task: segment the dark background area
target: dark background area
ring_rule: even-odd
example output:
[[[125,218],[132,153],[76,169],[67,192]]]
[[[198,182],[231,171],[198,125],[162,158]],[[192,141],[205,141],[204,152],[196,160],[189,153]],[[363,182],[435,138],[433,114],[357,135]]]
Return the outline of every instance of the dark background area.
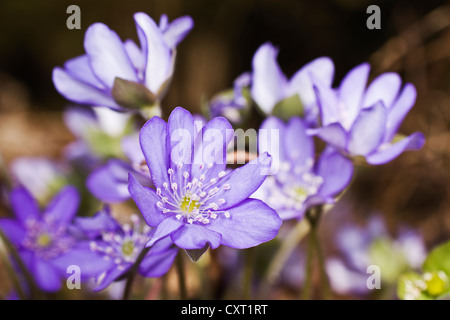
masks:
[[[145,1],[129,0],[125,2],[100,0],[94,1],[74,1],[48,0],[44,2],[3,0],[0,5],[0,71],[20,82],[27,88],[30,101],[41,110],[61,110],[67,102],[54,89],[51,79],[52,68],[70,58],[84,53],[83,42],[85,29],[94,22],[103,22],[118,33],[123,40],[127,38],[137,39],[132,13],[144,11],[158,21],[161,14],[166,12],[171,20],[182,15],[191,15],[196,23],[193,31],[179,47],[177,59],[177,68],[172,88],[165,101],[167,106],[183,105],[190,108],[196,108],[201,95],[209,96],[229,86],[237,75],[251,68],[251,59],[257,47],[269,40],[280,48],[279,63],[289,77],[308,61],[323,55],[329,56],[336,62],[336,79],[340,79],[350,68],[362,62],[370,60],[371,55],[391,38],[443,3],[445,1],[418,1],[320,0],[316,1],[270,0],[236,0],[214,1],[201,0],[189,1],[176,0],[160,1]],[[369,30],[366,26],[366,7],[371,4],[378,4],[381,10],[382,30]],[[66,8],[73,3],[81,8],[81,30],[69,30],[66,26]]]
[[[336,71],[334,84],[338,85],[343,76],[353,67],[365,61],[370,62],[372,67],[371,79],[383,72],[399,72],[405,82],[411,82],[417,87],[418,97],[416,104],[405,120],[400,131],[406,134],[421,130],[427,138],[426,144],[421,151],[405,153],[390,163],[382,166],[358,168],[358,175],[345,199],[351,203],[351,215],[362,223],[373,211],[381,212],[387,220],[392,233],[399,224],[407,223],[423,233],[428,248],[450,238],[450,157],[450,2],[431,0],[372,1],[368,0],[317,0],[313,1],[275,0],[183,0],[71,1],[60,0],[32,1],[2,0],[0,6],[0,149],[7,164],[17,157],[35,155],[57,158],[61,156],[61,150],[73,138],[62,122],[61,112],[69,103],[54,90],[51,78],[52,69],[71,58],[84,53],[83,40],[87,27],[95,22],[103,22],[118,33],[122,40],[129,38],[138,40],[132,14],[138,11],[145,11],[157,22],[162,13],[166,13],[170,20],[183,15],[191,15],[195,23],[194,29],[178,47],[176,68],[172,84],[162,104],[166,114],[179,104],[193,112],[198,112],[202,97],[208,98],[218,92],[231,86],[235,77],[251,69],[252,55],[263,42],[270,41],[281,49],[277,60],[288,77],[309,61],[320,56],[329,56],[334,60]],[[66,26],[66,7],[76,3],[81,9],[81,30],[69,30]],[[367,6],[377,4],[381,10],[381,30],[370,30],[366,28]],[[323,228],[336,227],[340,222],[341,216],[327,216]]]

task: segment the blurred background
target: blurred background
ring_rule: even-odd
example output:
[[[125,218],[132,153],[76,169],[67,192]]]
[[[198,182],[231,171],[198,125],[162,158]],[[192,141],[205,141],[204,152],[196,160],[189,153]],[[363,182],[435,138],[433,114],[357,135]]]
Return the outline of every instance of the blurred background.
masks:
[[[55,159],[62,157],[62,149],[74,138],[63,123],[62,112],[69,103],[55,91],[51,78],[52,69],[63,64],[66,60],[84,53],[83,40],[87,27],[95,22],[103,22],[118,33],[123,40],[130,38],[138,41],[132,14],[142,10],[158,21],[161,13],[166,13],[170,20],[183,15],[191,15],[196,26],[178,48],[176,69],[172,84],[162,104],[166,115],[179,104],[193,112],[199,112],[201,100],[231,86],[234,79],[243,72],[251,70],[251,59],[257,48],[268,40],[280,48],[278,61],[285,74],[289,77],[302,66],[318,56],[330,56],[336,65],[335,86],[349,69],[365,61],[370,62],[372,69],[371,78],[388,71],[399,72],[405,82],[412,82],[417,88],[418,98],[415,106],[406,118],[400,130],[404,135],[420,130],[426,135],[426,144],[421,151],[405,153],[390,163],[382,166],[358,168],[357,178],[343,200],[347,205],[332,211],[324,220],[321,228],[332,231],[348,219],[364,225],[370,215],[377,211],[385,218],[389,232],[395,234],[399,225],[406,224],[422,234],[428,249],[450,237],[450,1],[423,0],[318,0],[312,1],[290,0],[189,0],[68,1],[64,0],[29,1],[1,0],[0,5],[0,150],[7,167],[16,158],[24,156],[43,156]],[[81,10],[81,30],[69,30],[66,26],[67,6],[77,4]],[[381,30],[367,30],[367,6],[377,4],[381,10]],[[325,252],[332,253],[335,249],[333,237],[324,236],[332,233],[320,232],[326,244]],[[256,112],[253,122],[256,127],[262,119]],[[287,292],[278,297],[291,297]]]

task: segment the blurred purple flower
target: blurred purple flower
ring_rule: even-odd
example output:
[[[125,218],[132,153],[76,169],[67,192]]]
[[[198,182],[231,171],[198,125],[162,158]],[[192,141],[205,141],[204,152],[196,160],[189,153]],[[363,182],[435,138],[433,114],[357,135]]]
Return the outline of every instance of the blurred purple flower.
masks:
[[[40,204],[45,204],[66,184],[70,168],[66,165],[62,163],[42,157],[21,157],[14,160],[11,165],[11,170],[12,176],[16,183],[25,187]]]
[[[330,85],[312,74],[321,113],[321,128],[312,129],[311,133],[316,135],[348,156],[362,156],[369,164],[377,165],[389,162],[406,150],[417,150],[423,146],[425,139],[422,133],[416,132],[407,137],[395,135],[405,117],[416,101],[416,88],[408,82],[401,90],[401,79],[397,73],[384,73],[377,77],[366,89],[366,85],[370,69],[369,64],[364,63],[351,70],[343,79],[338,89],[332,89]]]
[[[252,78],[251,95],[253,99],[265,114],[271,115],[277,103],[287,98],[298,95],[303,106],[304,117],[308,125],[316,126],[319,113],[313,86],[310,76],[312,74],[321,79],[326,84],[331,86],[334,74],[334,63],[327,57],[320,57],[310,62],[297,71],[289,80],[280,68],[277,62],[278,49],[270,43],[266,43],[261,45],[254,55],[252,64],[253,68],[252,73]],[[301,111],[299,105],[298,115]]]
[[[244,73],[235,79],[233,89],[222,92],[212,98],[209,104],[209,108],[211,116],[212,117],[222,116],[226,118],[232,123],[238,123],[242,121],[244,116],[244,112],[248,110],[251,102],[244,92],[250,86],[251,80],[251,73]]]
[[[371,217],[366,227],[345,226],[339,230],[336,243],[342,258],[333,257],[328,259],[326,267],[332,287],[337,292],[341,294],[357,294],[362,295],[370,293],[366,283],[369,276],[366,269],[371,265],[375,265],[379,266],[381,270],[381,281],[387,285],[396,285],[396,281],[402,272],[420,268],[426,256],[426,248],[423,240],[419,233],[404,226],[400,227],[397,238],[390,236],[381,218],[375,215]]]
[[[120,224],[111,215],[107,209],[97,213],[94,217],[84,218],[76,218],[75,225],[90,241],[90,251],[95,255],[91,259],[93,264],[100,263],[105,267],[95,274],[97,284],[93,291],[100,291],[109,286],[112,282],[121,278],[126,275],[155,231],[146,225],[142,225],[138,216],[133,214],[131,217],[131,224]],[[146,255],[139,266],[138,270],[140,274],[146,277],[159,277],[165,274],[169,270],[173,263],[174,259],[178,252],[178,248],[174,246],[170,238],[167,237],[155,243]]]
[[[70,107],[64,113],[64,120],[69,129],[78,139],[66,148],[67,157],[73,162],[79,162],[90,171],[86,184],[90,192],[101,201],[109,203],[125,201],[130,198],[128,190],[128,173],[131,172],[139,178],[142,183],[149,180],[149,173],[139,143],[139,134],[131,124],[131,118],[130,114],[116,112],[104,107],[93,108],[77,107]]]
[[[169,24],[166,15],[162,16],[159,27],[147,14],[140,12],[133,15],[141,47],[138,47],[130,38],[123,43],[118,35],[102,23],[96,23],[90,26],[85,33],[84,44],[86,54],[69,60],[64,64],[64,68],[56,67],[53,71],[53,81],[56,88],[65,98],[74,102],[94,106],[104,106],[116,110],[125,110],[113,97],[112,92],[116,78],[125,80],[144,85],[158,101],[162,98],[168,83],[172,76],[174,67],[175,47],[187,34],[193,28],[193,20],[187,16],[178,18]]]
[[[79,196],[75,188],[70,185],[63,189],[53,198],[45,209],[41,212],[36,202],[25,188],[19,187],[12,190],[10,197],[10,202],[17,219],[0,219],[0,227],[2,231],[15,246],[20,256],[40,288],[47,292],[55,292],[61,288],[62,280],[67,277],[67,268],[71,265],[76,265],[80,267],[82,277],[86,279],[103,270],[106,262],[91,263],[96,256],[90,250],[88,241],[78,241],[69,231],[71,222],[77,211],[79,202]]]
[[[189,250],[204,249],[209,245],[213,249],[221,245],[237,248],[248,248],[273,239],[276,235],[281,224],[281,220],[275,211],[259,200],[248,198],[261,185],[265,178],[271,161],[269,155],[263,154],[257,159],[237,169],[226,171],[226,147],[234,135],[231,125],[225,118],[217,117],[206,123],[202,129],[197,128],[192,115],[185,109],[178,107],[171,114],[167,123],[158,117],[154,117],[143,126],[140,135],[141,146],[149,168],[156,190],[144,187],[130,174],[129,191],[149,226],[157,228],[148,245],[152,245],[161,238],[169,236],[178,247]]]
[[[176,49],[176,47],[187,35],[193,27],[193,21],[191,17],[187,16],[180,17],[176,19],[169,23],[168,15],[162,14],[159,21],[159,29],[161,30],[164,40],[168,47],[172,49]]]
[[[353,172],[353,163],[332,148],[327,148],[315,163],[315,151],[313,138],[306,133],[307,128],[304,122],[298,117],[292,117],[287,124],[275,117],[268,117],[260,127],[259,146],[259,152],[269,152],[273,158],[271,170],[273,174],[268,176],[265,181],[252,197],[260,199],[276,210],[282,219],[302,218],[306,210],[312,206],[334,202],[334,197],[346,187],[351,180]],[[272,136],[273,131],[278,131],[278,135]]]

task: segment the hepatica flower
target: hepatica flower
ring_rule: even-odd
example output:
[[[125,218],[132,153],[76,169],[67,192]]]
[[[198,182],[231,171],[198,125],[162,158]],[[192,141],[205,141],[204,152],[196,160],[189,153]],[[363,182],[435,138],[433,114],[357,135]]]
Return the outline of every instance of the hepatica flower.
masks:
[[[93,217],[85,218],[76,218],[75,225],[90,241],[90,249],[94,256],[92,262],[94,264],[99,263],[105,267],[95,275],[97,285],[93,291],[99,291],[104,289],[114,281],[119,279],[127,274],[151,237],[154,231],[146,225],[142,225],[138,216],[133,214],[131,217],[131,223],[120,224],[117,220],[113,218],[107,208]],[[167,237],[155,243],[145,256],[139,266],[138,272],[145,277],[159,277],[165,274],[170,268],[178,252],[178,248],[172,244],[174,243]]]
[[[331,148],[327,148],[316,161],[314,143],[313,138],[306,133],[307,127],[303,120],[298,117],[293,117],[286,123],[275,117],[268,117],[261,126],[259,140],[259,152],[269,151],[273,156],[271,174],[253,196],[262,200],[275,209],[282,219],[302,218],[307,209],[317,204],[334,203],[334,197],[348,185],[352,177],[353,171],[352,162]],[[273,131],[279,132],[274,136]]]
[[[265,114],[270,115],[283,116],[286,120],[289,116],[300,115],[306,119],[308,124],[314,126],[318,115],[318,110],[316,98],[310,76],[312,74],[321,79],[326,84],[331,85],[334,74],[334,64],[328,57],[320,57],[310,62],[297,71],[289,80],[279,66],[277,62],[278,49],[270,43],[266,43],[261,45],[254,55],[252,63],[252,78],[251,95],[253,99],[259,107]]]
[[[214,249],[221,245],[242,249],[258,245],[275,237],[281,224],[281,220],[275,211],[259,200],[248,198],[259,187],[266,177],[271,160],[267,153],[243,166],[233,170],[226,170],[226,146],[234,136],[231,125],[225,118],[216,117],[202,127],[195,124],[191,114],[179,106],[171,114],[167,123],[158,117],[154,117],[143,126],[140,133],[141,146],[156,190],[144,187],[130,174],[129,187],[130,193],[143,215],[148,225],[156,228],[153,236],[147,245],[152,245],[161,238],[169,236],[175,244],[191,253],[196,249],[205,250],[208,246]]]
[[[62,68],[58,67],[53,70],[53,81],[56,88],[65,98],[80,104],[87,104],[93,106],[105,106],[115,110],[133,109],[147,107],[158,102],[164,94],[174,69],[175,47],[187,34],[193,26],[193,20],[187,16],[178,18],[171,23],[168,22],[167,16],[162,16],[159,27],[146,13],[138,12],[134,16],[140,44],[140,48],[131,40],[122,41],[117,34],[102,23],[95,23],[87,29],[84,40],[85,54],[67,61]]]
[[[47,292],[53,292],[61,289],[62,279],[67,278],[67,268],[71,265],[76,265],[80,267],[82,277],[87,278],[101,271],[105,266],[105,262],[92,263],[96,255],[91,252],[87,241],[78,241],[69,231],[69,227],[78,208],[79,198],[77,191],[71,186],[67,186],[60,191],[50,202],[46,208],[41,212],[36,202],[25,188],[19,186],[11,192],[10,201],[16,217],[15,219],[0,219],[0,227],[2,231],[16,247],[23,261],[41,289]]]
[[[233,88],[220,93],[213,97],[209,103],[209,111],[212,117],[222,116],[228,119],[231,123],[236,124],[242,122],[249,110],[251,104],[251,100],[249,92],[249,88],[251,81],[251,74],[246,72],[237,77],[234,81]]]
[[[68,181],[68,177],[70,170],[66,164],[42,157],[21,157],[14,160],[11,165],[11,172],[13,177],[17,184],[25,187],[38,202],[41,205],[46,204]]]
[[[345,77],[338,88],[334,89],[313,75],[315,85],[321,112],[322,127],[310,131],[315,134],[331,145],[338,149],[344,154],[351,157],[361,156],[370,164],[375,165],[387,163],[395,158],[406,150],[416,150],[422,147],[425,139],[422,133],[416,132],[407,137],[396,134],[404,118],[415,103],[416,91],[412,84],[408,83],[401,89],[401,79],[397,73],[385,73],[380,75],[366,88],[367,79],[369,74],[370,66],[366,63],[358,66],[351,70]]]
[[[369,294],[370,291],[367,286],[368,273],[367,268],[372,265],[378,266],[381,270],[381,277],[382,285],[396,285],[399,277],[406,271],[416,270],[420,268],[424,261],[426,256],[426,247],[422,237],[417,231],[406,226],[402,225],[396,237],[392,237],[387,230],[383,221],[379,216],[375,215],[370,218],[367,227],[362,227],[351,225],[346,225],[339,231],[336,241],[337,246],[343,259],[335,257],[329,258],[326,265],[327,271],[330,276],[331,285],[336,292],[343,294],[353,293],[362,294]]]

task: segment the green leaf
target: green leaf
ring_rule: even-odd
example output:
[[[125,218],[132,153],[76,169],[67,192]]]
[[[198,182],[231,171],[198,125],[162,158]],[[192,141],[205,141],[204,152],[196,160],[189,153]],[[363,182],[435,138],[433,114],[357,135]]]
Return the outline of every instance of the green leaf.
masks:
[[[277,103],[273,109],[272,114],[273,115],[282,119],[286,121],[294,116],[298,116],[303,117],[304,115],[304,110],[303,105],[298,94],[292,96],[284,99]]]
[[[154,105],[156,101],[155,95],[150,91],[142,84],[120,78],[116,77],[114,83],[112,90],[112,95],[115,101],[121,106],[125,108],[134,110],[138,110],[145,106]]]
[[[450,241],[437,247],[430,252],[424,263],[422,268],[424,272],[442,271],[449,275],[450,275]]]
[[[399,248],[394,245],[394,243],[387,238],[377,238],[371,245],[369,249],[369,253],[372,263],[379,266],[382,271],[381,274],[383,282],[393,284],[397,283],[397,280],[400,275],[408,269],[408,264],[406,259],[404,255]]]

